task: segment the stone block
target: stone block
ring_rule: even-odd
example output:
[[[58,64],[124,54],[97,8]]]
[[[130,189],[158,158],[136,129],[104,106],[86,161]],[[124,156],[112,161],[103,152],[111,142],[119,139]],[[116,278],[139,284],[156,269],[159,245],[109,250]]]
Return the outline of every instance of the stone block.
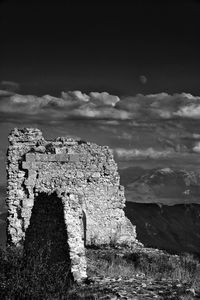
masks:
[[[80,171],[77,171],[76,176],[76,177],[80,178],[84,178],[84,172]]]
[[[24,208],[28,208],[26,207],[31,208],[32,208],[34,204],[34,199],[32,198],[26,198],[28,199],[24,199],[22,202],[23,209]]]
[[[55,160],[59,162],[68,162],[69,160],[69,156],[66,152],[64,153],[56,154],[55,156]]]
[[[21,172],[19,171],[17,175],[17,176],[19,179],[24,177],[25,173],[26,172]]]
[[[22,164],[22,169],[29,169],[31,167],[31,163],[29,162],[23,161]]]
[[[22,169],[27,170],[28,169],[32,169],[33,170],[37,169],[37,163],[35,161],[31,162],[32,161],[28,162],[24,161],[22,163]]]
[[[77,154],[69,154],[69,161],[72,162],[76,162],[74,163],[79,162],[79,155]]]
[[[27,162],[30,162],[35,161],[35,157],[36,157],[35,153],[27,153],[25,156]]]
[[[38,152],[45,153],[46,149],[45,146],[39,145],[41,146],[38,146],[34,148],[36,152]]]
[[[41,154],[37,153],[36,155],[37,161],[45,161],[45,162],[49,161],[49,154]]]
[[[35,155],[35,159],[36,161],[40,161],[44,159],[43,158],[45,155],[45,153],[36,153]]]
[[[18,189],[16,193],[19,198],[23,198],[25,196],[24,191],[23,189]]]
[[[37,162],[41,161],[42,162],[54,162],[59,161],[57,162],[64,161],[68,161],[69,159],[69,155],[65,153],[51,154],[41,154],[37,153],[35,157]]]
[[[35,179],[37,174],[37,172],[33,169],[30,168],[28,172],[28,179],[33,178],[31,179]]]
[[[29,178],[25,180],[25,184],[28,188],[28,186],[32,186],[32,188],[35,184],[35,178],[29,177],[31,178]]]
[[[91,176],[94,178],[99,179],[101,176],[102,175],[98,172],[94,172],[94,174],[93,172]]]
[[[66,154],[66,148],[64,147],[55,147],[55,153],[58,154]]]

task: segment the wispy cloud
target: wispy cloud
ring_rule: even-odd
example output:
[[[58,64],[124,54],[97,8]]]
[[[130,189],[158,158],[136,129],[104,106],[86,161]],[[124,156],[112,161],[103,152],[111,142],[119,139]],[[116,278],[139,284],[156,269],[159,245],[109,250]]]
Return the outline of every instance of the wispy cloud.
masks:
[[[120,148],[117,148],[113,149],[116,156],[121,159],[125,159],[128,160],[132,158],[151,158],[155,159],[163,157],[167,157],[175,153],[176,152],[171,149],[169,150],[159,150],[161,151],[152,148],[142,149],[130,149]]]
[[[18,91],[20,88],[20,84],[16,82],[12,81],[4,80],[0,82],[0,89],[3,90],[14,92]]]

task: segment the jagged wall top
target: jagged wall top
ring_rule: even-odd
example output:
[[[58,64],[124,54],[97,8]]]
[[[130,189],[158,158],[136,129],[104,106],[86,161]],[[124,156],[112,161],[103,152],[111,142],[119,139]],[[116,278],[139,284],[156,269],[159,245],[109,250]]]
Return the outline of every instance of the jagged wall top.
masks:
[[[41,144],[45,143],[45,140],[42,133],[39,129],[35,128],[25,128],[17,129],[19,128],[14,128],[8,137],[8,139],[11,144],[21,142],[33,142],[37,143],[39,140],[41,143]],[[67,143],[71,144],[73,142],[80,142],[80,139],[78,138],[75,139],[67,136],[65,137],[59,137],[57,138],[53,141],[51,142],[62,142],[63,144],[67,144]]]
[[[103,150],[104,154],[112,156],[112,150],[107,146],[100,146],[94,143],[87,142],[82,140],[79,138],[73,138],[68,136],[60,137],[55,138],[57,139],[51,140],[45,140],[42,133],[39,129],[35,128],[14,128],[8,137],[8,139],[11,145],[15,144],[16,143],[26,143],[38,146],[38,148],[31,149],[37,152],[41,152],[60,153],[62,147],[65,146],[73,146],[77,145],[86,144],[91,149],[98,151],[100,154]],[[52,148],[50,149],[49,145],[52,145]],[[41,147],[39,146],[45,146],[45,148]],[[113,162],[115,164],[114,159]]]
[[[14,128],[11,132],[8,138],[8,139],[11,144],[19,142],[36,142],[39,140],[44,140],[42,133],[39,129],[35,128],[24,128],[22,129]]]

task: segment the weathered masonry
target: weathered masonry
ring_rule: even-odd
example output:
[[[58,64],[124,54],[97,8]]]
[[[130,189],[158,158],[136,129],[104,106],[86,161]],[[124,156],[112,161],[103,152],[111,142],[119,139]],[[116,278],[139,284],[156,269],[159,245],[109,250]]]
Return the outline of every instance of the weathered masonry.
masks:
[[[60,246],[67,243],[68,247],[64,247],[61,251],[68,251],[71,263],[71,270],[75,280],[80,281],[86,278],[86,270],[85,245],[96,245],[113,243],[128,243],[136,241],[135,228],[125,216],[123,209],[125,205],[124,189],[120,184],[120,180],[111,150],[106,146],[101,146],[65,137],[60,137],[53,141],[45,141],[40,130],[31,128],[15,129],[9,134],[9,143],[7,166],[8,182],[7,193],[8,217],[7,228],[8,244],[25,245],[27,241],[41,240],[41,244],[47,238],[56,243],[53,247],[60,250]]]

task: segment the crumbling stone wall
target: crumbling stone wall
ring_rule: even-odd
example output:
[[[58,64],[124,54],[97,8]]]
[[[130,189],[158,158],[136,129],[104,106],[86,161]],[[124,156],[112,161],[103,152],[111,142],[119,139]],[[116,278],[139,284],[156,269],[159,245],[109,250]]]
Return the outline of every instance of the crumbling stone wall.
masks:
[[[119,243],[127,243],[134,242],[136,238],[135,228],[125,216],[123,209],[125,205],[124,189],[120,184],[120,180],[111,150],[106,146],[99,146],[95,144],[69,138],[60,137],[53,141],[45,141],[40,130],[31,128],[19,129],[15,128],[9,136],[10,145],[8,151],[7,167],[8,181],[8,193],[7,197],[8,213],[8,224],[7,229],[8,243],[16,245],[24,245],[29,226],[35,199],[45,192],[47,196],[55,193],[62,203],[64,218],[68,239],[69,251],[71,262],[72,273],[76,281],[86,278],[86,262],[84,244],[89,245],[93,244],[95,245],[108,244],[112,242]]]

